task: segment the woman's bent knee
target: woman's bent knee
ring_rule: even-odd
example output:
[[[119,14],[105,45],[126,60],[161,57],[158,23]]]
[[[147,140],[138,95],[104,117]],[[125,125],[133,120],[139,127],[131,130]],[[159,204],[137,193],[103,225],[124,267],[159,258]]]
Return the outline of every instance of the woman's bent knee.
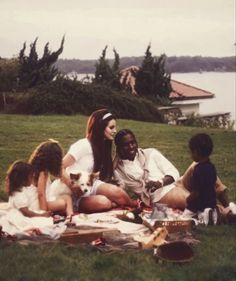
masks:
[[[112,203],[106,196],[102,195],[97,195],[96,198],[97,196],[96,200],[97,206],[100,206],[106,209],[110,209],[112,207]]]
[[[106,211],[110,210],[112,207],[112,203],[106,196],[102,195],[96,195],[94,196],[86,197],[81,199],[79,205],[79,211],[82,212],[89,213]]]

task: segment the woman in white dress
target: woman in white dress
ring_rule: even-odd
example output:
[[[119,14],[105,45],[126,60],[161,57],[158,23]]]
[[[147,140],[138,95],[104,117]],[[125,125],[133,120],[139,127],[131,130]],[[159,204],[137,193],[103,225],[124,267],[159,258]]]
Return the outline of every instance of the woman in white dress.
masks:
[[[111,181],[113,173],[112,154],[112,142],[116,133],[116,117],[106,109],[101,109],[92,113],[87,122],[86,137],[79,140],[70,146],[69,150],[63,160],[63,182],[67,184],[70,188],[74,188],[73,183],[70,179],[69,174],[71,172],[82,171],[86,171],[90,173],[94,173],[99,172],[99,178],[93,184],[91,192],[81,196],[78,202],[78,211],[88,213],[106,211],[117,206],[135,206],[135,202],[129,198],[128,194],[124,190],[113,184],[109,183]]]

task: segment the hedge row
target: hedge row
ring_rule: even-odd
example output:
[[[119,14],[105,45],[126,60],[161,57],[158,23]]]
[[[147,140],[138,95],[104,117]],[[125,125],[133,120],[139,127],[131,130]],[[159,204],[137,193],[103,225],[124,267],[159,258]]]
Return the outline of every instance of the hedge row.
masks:
[[[118,118],[158,122],[162,122],[162,118],[157,109],[155,104],[143,98],[130,95],[128,93],[115,91],[104,85],[84,84],[78,81],[61,78],[49,83],[33,89],[26,93],[15,93],[7,96],[7,108],[5,109],[8,113],[29,114],[64,114],[68,115],[77,114],[81,114],[90,115],[94,110],[105,107],[109,108]]]

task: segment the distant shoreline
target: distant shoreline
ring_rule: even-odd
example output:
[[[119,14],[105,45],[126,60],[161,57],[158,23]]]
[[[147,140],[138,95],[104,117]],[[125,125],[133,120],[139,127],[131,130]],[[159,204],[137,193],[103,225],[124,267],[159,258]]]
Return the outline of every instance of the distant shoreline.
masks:
[[[193,57],[187,56],[183,56],[179,57],[167,57],[167,70],[171,73],[181,73],[204,72],[236,72],[235,57],[236,56],[216,58],[218,57],[205,57],[197,56]],[[97,60],[95,59],[91,60],[69,59],[59,59],[56,64],[59,70],[63,73],[77,72],[78,74],[91,73],[95,73],[95,67]],[[140,66],[144,57],[142,56],[138,57],[124,57],[120,58],[120,69],[122,69],[134,65]],[[113,62],[112,58],[107,60],[111,63]]]

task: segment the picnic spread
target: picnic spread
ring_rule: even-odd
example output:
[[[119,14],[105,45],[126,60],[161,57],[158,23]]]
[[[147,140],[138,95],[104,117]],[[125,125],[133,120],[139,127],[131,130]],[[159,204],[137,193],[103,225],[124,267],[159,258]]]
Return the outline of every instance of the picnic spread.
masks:
[[[101,213],[86,214],[80,213],[74,215],[69,223],[65,221],[56,220],[52,217],[31,217],[33,218],[26,217],[17,209],[10,209],[7,203],[0,203],[0,215],[1,239],[13,240],[23,244],[42,242],[50,242],[67,243],[71,245],[83,244],[87,244],[98,249],[103,252],[124,251],[130,250],[135,251],[154,249],[154,256],[159,259],[163,258],[163,252],[170,256],[169,261],[179,261],[191,261],[193,253],[191,246],[199,242],[198,240],[194,239],[192,231],[196,222],[184,219],[180,219],[181,213],[176,210],[168,209],[161,221],[155,217],[156,213],[151,209],[134,210],[130,209],[116,209]],[[174,252],[186,252],[189,258],[184,254],[170,254],[172,247]],[[168,244],[168,248],[163,250],[161,246]]]

